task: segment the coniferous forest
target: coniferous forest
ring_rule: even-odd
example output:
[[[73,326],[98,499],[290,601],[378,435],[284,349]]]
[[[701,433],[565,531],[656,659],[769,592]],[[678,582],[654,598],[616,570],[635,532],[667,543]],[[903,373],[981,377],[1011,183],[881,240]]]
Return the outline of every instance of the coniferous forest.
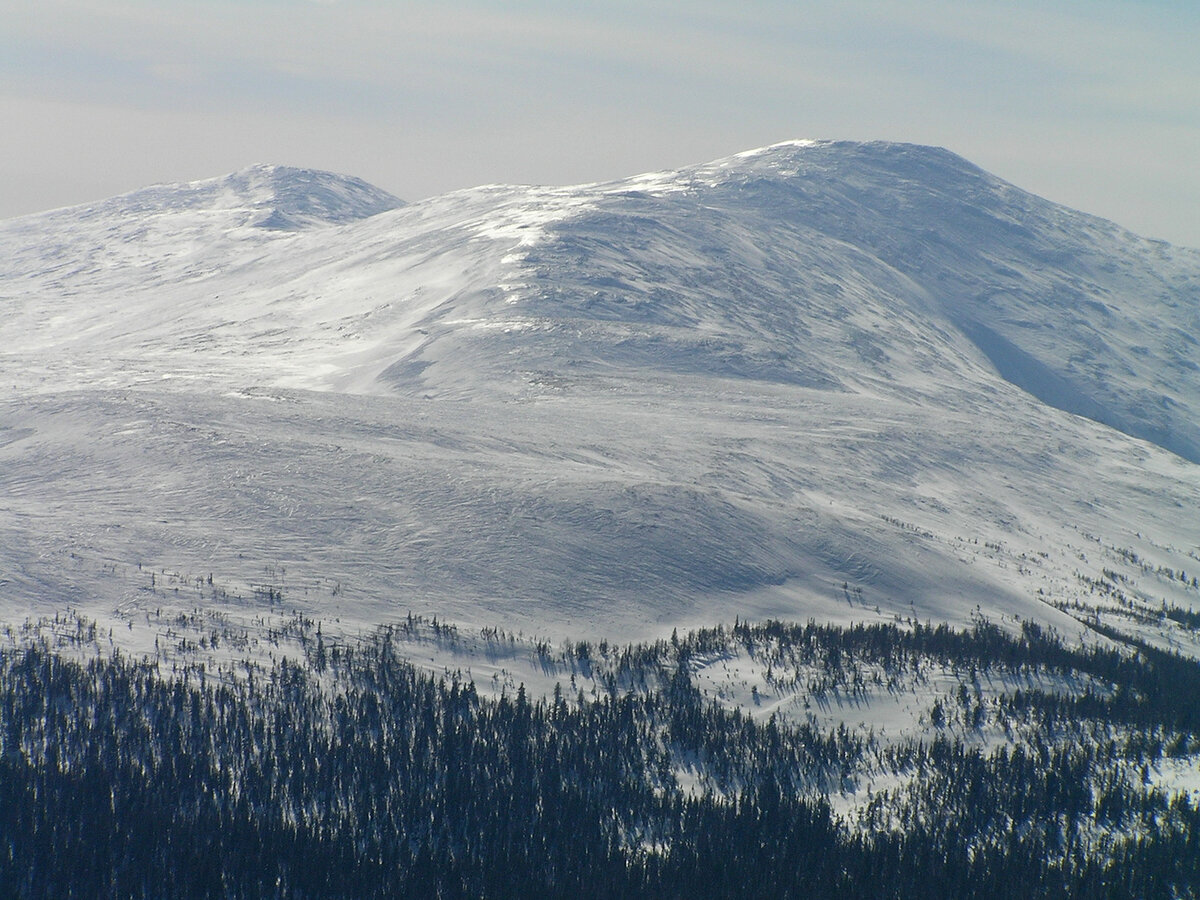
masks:
[[[0,895],[17,898],[726,897],[1183,897],[1200,895],[1200,809],[1187,791],[1163,791],[1150,775],[1170,761],[1194,762],[1200,751],[1200,665],[1145,646],[1072,646],[1030,624],[1017,634],[981,622],[975,628],[740,624],[633,647],[569,645],[554,664],[592,673],[601,690],[530,697],[523,687],[488,695],[460,674],[418,671],[400,652],[401,625],[350,643],[307,633],[302,656],[220,673],[109,654],[86,658],[36,638],[0,650]],[[932,706],[928,736],[887,743],[848,728],[744,712],[721,704],[697,688],[696,660],[734,651],[767,662],[772,685],[789,684],[815,698],[896,689],[935,670],[959,673],[960,688]],[[886,776],[891,787],[840,813],[834,801],[868,771]],[[988,694],[977,687],[989,680],[1019,686]]]

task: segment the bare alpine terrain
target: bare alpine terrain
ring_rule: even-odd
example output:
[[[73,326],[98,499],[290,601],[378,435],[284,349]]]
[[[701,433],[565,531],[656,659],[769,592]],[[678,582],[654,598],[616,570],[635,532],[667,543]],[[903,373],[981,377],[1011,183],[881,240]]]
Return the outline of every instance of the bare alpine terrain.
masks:
[[[0,223],[0,486],[0,608],[10,621],[68,604],[107,621],[198,599],[174,589],[202,578],[253,608],[255,588],[282,591],[309,615],[374,624],[411,612],[481,626],[506,623],[558,637],[586,634],[631,638],[736,618],[969,622],[976,613],[1032,619],[1077,632],[1076,619],[1098,616],[1160,644],[1195,643],[1190,632],[1141,613],[1197,605],[1200,535],[1200,253],[1147,240],[1021,191],[941,149],[882,143],[792,142],[673,172],[568,188],[486,186],[408,205],[351,177],[260,166],[208,182],[153,187],[89,207],[64,209]]]

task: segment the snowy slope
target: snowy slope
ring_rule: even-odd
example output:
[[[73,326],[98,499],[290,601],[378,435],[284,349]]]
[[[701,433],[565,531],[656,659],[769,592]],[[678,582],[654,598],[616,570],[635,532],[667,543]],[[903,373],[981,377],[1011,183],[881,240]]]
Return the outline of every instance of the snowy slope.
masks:
[[[0,518],[0,602],[9,620],[67,603],[108,620],[209,603],[252,617],[279,588],[292,606],[355,627],[414,612],[559,636],[657,634],[676,626],[770,615],[803,620],[1035,618],[1074,633],[1092,615],[1153,640],[1197,648],[1195,633],[1150,615],[1163,606],[1200,610],[1200,430],[1200,253],[1152,242],[1024,193],[942,150],[903,145],[794,142],[675,172],[565,189],[489,186],[406,205],[351,178],[262,167],[196,185],[161,186],[98,205],[0,222]]]

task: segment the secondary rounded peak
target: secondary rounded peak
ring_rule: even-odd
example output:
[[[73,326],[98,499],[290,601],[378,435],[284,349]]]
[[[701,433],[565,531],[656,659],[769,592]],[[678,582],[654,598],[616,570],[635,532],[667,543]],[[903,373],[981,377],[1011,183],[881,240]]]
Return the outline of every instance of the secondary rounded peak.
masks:
[[[311,224],[340,224],[365,218],[402,206],[404,201],[360,179],[326,171],[260,163],[243,169],[221,179],[227,188],[264,209],[268,214],[258,225],[262,227],[288,230]]]
[[[400,199],[360,179],[324,171],[258,163],[227,175],[194,181],[153,185],[112,199],[91,209],[91,213],[138,217],[200,211],[242,211],[247,214],[247,224],[269,229],[292,230],[321,225],[346,223],[366,218],[404,205]]]

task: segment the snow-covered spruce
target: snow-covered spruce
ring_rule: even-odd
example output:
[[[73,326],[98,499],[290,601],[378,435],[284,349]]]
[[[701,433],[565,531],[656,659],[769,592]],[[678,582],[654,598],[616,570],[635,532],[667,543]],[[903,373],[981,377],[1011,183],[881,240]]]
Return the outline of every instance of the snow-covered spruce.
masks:
[[[490,696],[461,672],[433,675],[403,660],[413,641],[438,640],[463,650],[472,640],[452,628],[412,619],[349,643],[326,637],[319,624],[295,619],[285,632],[304,652],[266,667],[249,657],[230,669],[79,655],[103,637],[90,622],[59,616],[0,650],[0,887],[14,898],[83,895],[164,898],[279,895],[324,897],[451,896],[885,896],[1004,897],[1188,896],[1200,888],[1200,805],[1185,791],[1163,791],[1152,776],[1193,760],[1200,749],[1200,670],[1194,662],[1142,647],[1138,653],[1073,648],[1029,622],[1018,637],[982,622],[971,630],[767,624],[709,629],[635,647],[579,642],[561,652],[529,647],[544,669],[578,680],[579,688],[533,698],[522,686]],[[960,688],[936,703],[933,735],[889,744],[838,726],[749,715],[704,695],[700,673],[720,661],[741,658],[773,668],[768,691],[795,690],[817,705],[869,704],[872,692],[919,694],[937,672],[952,671]],[[513,645],[512,637],[489,629],[483,642]],[[991,746],[977,740],[989,728],[1007,736]],[[866,794],[852,811],[844,798]]]

